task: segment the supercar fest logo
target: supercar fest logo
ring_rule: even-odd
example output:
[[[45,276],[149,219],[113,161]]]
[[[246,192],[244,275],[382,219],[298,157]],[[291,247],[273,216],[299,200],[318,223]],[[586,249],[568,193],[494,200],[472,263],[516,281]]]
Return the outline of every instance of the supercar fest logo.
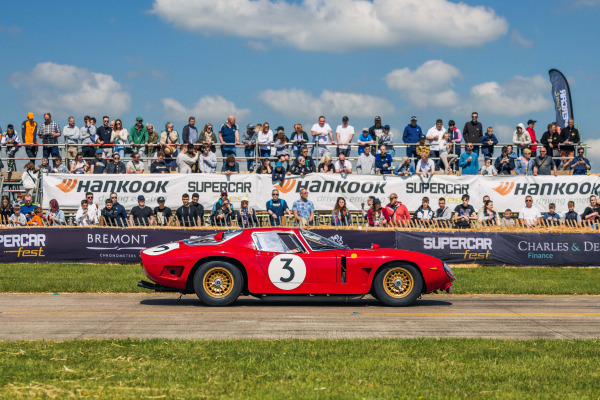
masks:
[[[5,235],[0,235],[0,245],[4,248],[3,253],[16,256],[17,258],[32,257],[45,257],[44,249],[46,245],[46,234],[7,234]]]

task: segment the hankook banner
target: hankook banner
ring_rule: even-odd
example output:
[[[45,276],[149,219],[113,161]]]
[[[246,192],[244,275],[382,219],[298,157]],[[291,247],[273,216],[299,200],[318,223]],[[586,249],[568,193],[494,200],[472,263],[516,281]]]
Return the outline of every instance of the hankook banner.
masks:
[[[587,205],[591,194],[597,194],[600,187],[600,177],[595,175],[585,176],[500,176],[492,177],[435,175],[426,179],[419,176],[405,177],[376,175],[378,176],[352,174],[348,175],[316,173],[300,177],[290,176],[282,183],[273,183],[269,175],[238,174],[229,176],[217,174],[185,174],[93,175],[51,174],[44,178],[43,187],[44,192],[43,207],[47,208],[51,199],[56,199],[62,209],[77,209],[88,191],[95,194],[94,201],[102,205],[111,192],[118,193],[118,200],[128,211],[136,204],[138,195],[143,194],[149,207],[157,206],[157,197],[164,196],[168,207],[175,208],[181,206],[181,195],[198,193],[205,209],[210,209],[224,189],[236,208],[243,197],[249,197],[250,206],[260,210],[264,210],[273,190],[278,189],[281,197],[292,207],[293,202],[299,199],[299,191],[305,187],[309,192],[309,198],[318,210],[331,210],[338,197],[344,197],[349,210],[360,210],[362,203],[366,204],[369,196],[376,196],[385,206],[391,193],[396,193],[409,210],[414,211],[421,205],[423,196],[429,197],[431,207],[437,208],[437,198],[444,197],[449,207],[453,208],[460,203],[463,194],[471,195],[471,204],[478,210],[482,205],[482,196],[489,195],[493,201],[495,210],[503,211],[509,208],[514,212],[523,208],[526,195],[534,196],[534,205],[540,212],[547,211],[549,203],[556,203],[558,213],[566,212],[568,200],[574,200],[576,211],[581,213]]]
[[[114,228],[85,228],[26,228],[0,229],[0,262],[4,263],[25,262],[29,263],[46,262],[119,263],[123,264],[138,263],[140,251],[146,248],[195,236],[215,234],[217,230],[154,229]],[[396,238],[393,231],[371,231],[366,238],[363,231],[337,230],[319,230],[315,232],[339,243],[355,248],[370,247],[373,242],[383,247],[394,248]]]
[[[400,249],[423,252],[441,259],[451,264],[466,263],[489,265],[532,266],[600,266],[600,235],[580,233],[524,233],[502,232],[491,233],[479,232],[410,232],[396,231],[396,241]]]

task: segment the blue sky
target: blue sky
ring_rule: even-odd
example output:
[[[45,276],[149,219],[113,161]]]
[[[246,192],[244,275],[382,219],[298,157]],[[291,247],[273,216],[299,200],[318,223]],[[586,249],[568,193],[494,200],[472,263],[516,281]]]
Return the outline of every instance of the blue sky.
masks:
[[[229,112],[235,114],[240,125],[268,121],[272,127],[283,124],[289,134],[295,122],[301,122],[307,130],[323,114],[334,128],[346,114],[356,129],[372,125],[374,115],[380,115],[398,136],[412,115],[417,115],[422,129],[433,127],[436,118],[454,119],[461,129],[473,109],[479,111],[483,126],[492,125],[502,142],[508,140],[517,124],[532,118],[539,121],[536,129],[541,137],[545,124],[554,120],[547,70],[559,68],[570,80],[575,118],[585,140],[600,148],[593,117],[600,106],[597,70],[600,55],[594,48],[600,36],[600,0],[550,1],[454,2],[442,0],[340,0],[336,1],[310,0],[282,1],[254,0],[157,0],[153,2],[102,1],[4,2],[0,6],[0,46],[2,54],[0,125],[4,130],[8,123],[19,124],[31,110],[39,121],[42,113],[49,110],[62,126],[68,115],[74,115],[78,125],[86,114],[122,119],[128,128],[139,114],[160,129],[170,120],[180,132],[189,115],[196,115],[199,125],[224,123]]]

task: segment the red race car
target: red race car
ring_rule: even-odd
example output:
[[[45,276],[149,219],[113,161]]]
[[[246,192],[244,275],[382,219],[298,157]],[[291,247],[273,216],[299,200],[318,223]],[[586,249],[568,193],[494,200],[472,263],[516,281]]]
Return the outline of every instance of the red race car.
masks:
[[[292,296],[339,296],[359,298],[369,293],[387,306],[408,306],[424,293],[429,293],[440,289],[449,292],[455,279],[452,271],[446,263],[429,255],[410,251],[382,248],[374,244],[371,249],[352,249],[323,237],[312,231],[293,228],[257,228],[255,229],[233,230],[202,237],[195,237],[150,248],[141,251],[141,262],[145,275],[155,283],[140,281],[138,286],[157,291],[180,292],[184,294],[195,293],[204,304],[211,306],[224,306],[233,303],[241,294],[250,295],[264,299],[279,296],[288,299]]]

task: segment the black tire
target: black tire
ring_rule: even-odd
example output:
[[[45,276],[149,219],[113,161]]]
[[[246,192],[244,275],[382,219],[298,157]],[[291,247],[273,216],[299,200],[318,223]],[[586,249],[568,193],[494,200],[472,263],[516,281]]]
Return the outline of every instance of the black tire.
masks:
[[[195,291],[199,299],[205,304],[209,306],[226,306],[231,304],[236,301],[239,296],[244,285],[243,279],[243,275],[238,268],[230,263],[223,261],[211,261],[200,266],[195,273],[193,281]]]
[[[423,285],[423,280],[420,274],[415,267],[407,264],[394,264],[379,270],[374,279],[374,293],[376,298],[386,306],[407,306],[415,302],[421,293]]]

